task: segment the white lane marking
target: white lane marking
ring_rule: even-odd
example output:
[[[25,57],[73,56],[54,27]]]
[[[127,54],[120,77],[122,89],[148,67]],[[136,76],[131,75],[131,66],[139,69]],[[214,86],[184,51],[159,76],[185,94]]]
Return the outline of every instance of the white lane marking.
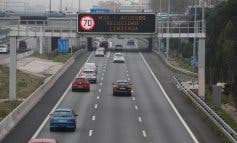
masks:
[[[107,58],[111,57],[110,56],[110,50],[107,55]]]
[[[126,70],[126,73],[128,73],[128,70]]]
[[[129,74],[127,74],[127,77],[129,77]]]
[[[102,82],[99,84],[102,85]]]
[[[105,69],[102,71],[105,72]]]
[[[131,93],[135,92],[133,91],[132,89]]]
[[[138,106],[136,105],[135,104],[135,109],[138,110]]]
[[[93,132],[93,130],[90,130],[89,132],[89,136],[92,136]]]
[[[155,80],[156,82],[160,87],[162,91],[165,96],[165,97],[169,103],[176,114],[183,125],[188,132],[191,137],[195,143],[199,143],[199,142],[189,127],[180,114],[176,108],[173,103],[170,99],[162,86],[152,71],[150,67],[141,53],[140,54],[140,55],[142,58],[146,66]]]
[[[97,100],[101,99],[100,98],[100,96],[97,96]]]
[[[99,89],[98,92],[101,92],[101,89]]]
[[[147,137],[146,131],[144,130],[142,130],[142,133],[144,137]]]
[[[92,116],[92,117],[93,122],[96,118],[96,116]]]
[[[102,73],[102,76],[104,76],[104,73]]]
[[[106,69],[106,65],[105,64],[104,69]]]
[[[98,105],[96,103],[94,108],[97,109],[98,107]]]
[[[138,118],[139,123],[140,122],[142,122],[142,120],[140,116]]]
[[[101,80],[103,81],[104,78],[102,76]]]
[[[132,100],[135,101],[137,99],[134,97],[132,97]]]
[[[130,78],[128,78],[128,81],[130,81]]]
[[[47,122],[50,116],[48,115],[37,130],[32,137],[32,139],[35,139],[39,134]],[[63,95],[58,101],[51,111],[49,112],[51,113],[57,108],[62,101],[69,91],[71,87],[71,84],[69,84],[68,88],[66,90]],[[85,63],[87,63],[91,58],[93,54],[93,51],[88,58]],[[76,77],[82,72],[83,68],[83,66],[77,74]]]

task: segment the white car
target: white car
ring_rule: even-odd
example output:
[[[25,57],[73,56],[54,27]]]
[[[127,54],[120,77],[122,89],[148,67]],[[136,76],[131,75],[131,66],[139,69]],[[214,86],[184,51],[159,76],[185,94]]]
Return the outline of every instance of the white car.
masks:
[[[2,44],[0,46],[0,53],[8,53],[8,45]]]
[[[91,83],[96,83],[97,81],[97,75],[95,71],[93,70],[88,69],[84,69],[82,73],[79,75],[88,79],[87,80]]]
[[[97,50],[96,48],[95,55],[97,57],[104,57],[105,53],[105,52],[104,48],[98,48]]]
[[[92,70],[96,72],[97,74],[97,67],[95,63],[85,63],[84,68],[84,70]]]
[[[124,54],[120,53],[116,53],[114,54],[113,63],[124,63],[125,61]]]

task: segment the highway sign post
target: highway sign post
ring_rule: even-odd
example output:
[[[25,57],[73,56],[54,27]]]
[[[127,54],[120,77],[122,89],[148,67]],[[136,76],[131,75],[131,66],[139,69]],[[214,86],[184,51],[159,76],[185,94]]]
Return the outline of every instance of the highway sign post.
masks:
[[[124,13],[93,13],[79,13],[77,17],[77,32],[80,33],[90,33],[107,34],[105,33],[114,34],[125,34],[123,33],[130,34],[155,34],[156,32],[156,15],[153,13],[142,13],[138,14]]]

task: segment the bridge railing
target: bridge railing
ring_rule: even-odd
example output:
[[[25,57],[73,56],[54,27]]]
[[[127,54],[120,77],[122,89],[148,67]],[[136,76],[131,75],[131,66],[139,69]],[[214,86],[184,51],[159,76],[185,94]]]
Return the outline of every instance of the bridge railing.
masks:
[[[156,25],[157,31],[158,33],[162,34],[166,33],[177,34],[196,34],[205,33],[205,21],[173,21],[167,22],[169,21],[157,21]]]

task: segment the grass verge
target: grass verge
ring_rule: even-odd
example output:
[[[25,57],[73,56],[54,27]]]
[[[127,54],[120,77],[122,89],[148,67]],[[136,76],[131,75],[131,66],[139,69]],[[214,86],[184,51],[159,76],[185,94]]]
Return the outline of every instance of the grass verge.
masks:
[[[170,56],[171,60],[171,63],[175,66],[176,66],[180,67],[189,71],[192,71],[193,69],[191,65],[189,60],[184,58],[179,57],[172,55]]]
[[[41,54],[37,53],[35,53],[31,56],[43,59],[50,60],[55,62],[59,62],[64,63],[71,57],[72,57],[72,54],[70,53],[65,54],[61,54],[56,52],[51,52],[53,53],[45,53]]]
[[[4,119],[7,115],[15,109],[22,101],[18,101],[14,102],[6,101],[7,102],[0,103],[0,121]]]

